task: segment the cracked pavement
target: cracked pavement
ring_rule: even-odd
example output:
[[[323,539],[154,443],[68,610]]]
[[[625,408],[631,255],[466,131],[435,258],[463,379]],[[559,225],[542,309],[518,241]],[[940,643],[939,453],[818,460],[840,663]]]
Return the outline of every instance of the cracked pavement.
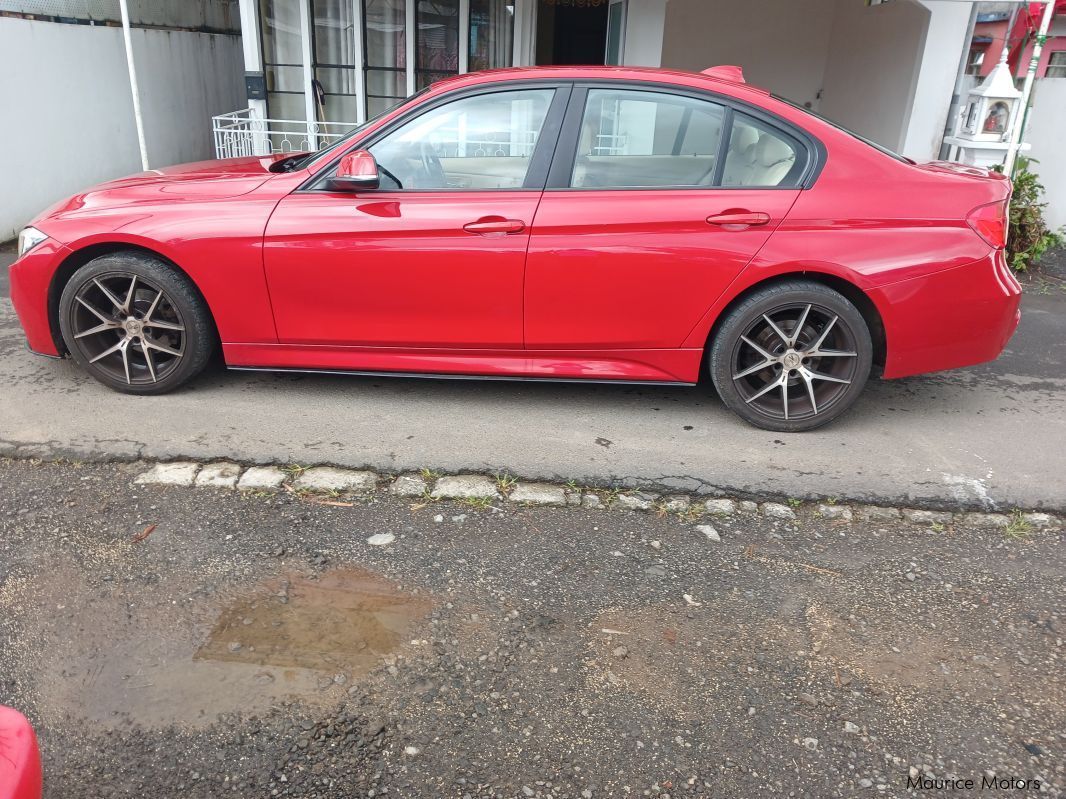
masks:
[[[824,496],[915,505],[1066,510],[1066,295],[1060,282],[1042,283],[1024,296],[1022,325],[1000,360],[973,368],[895,381],[872,381],[853,411],[827,428],[798,436],[762,431],[746,426],[724,407],[708,384],[697,387],[621,386],[229,372],[216,368],[185,389],[165,397],[145,398],[115,394],[83,375],[71,364],[29,354],[7,296],[7,269],[0,276],[0,454],[97,459],[226,457],[250,462],[325,463],[387,471],[415,470],[510,472],[531,479],[574,479],[596,485],[624,483],[711,493],[718,491],[809,498]],[[10,248],[0,251],[0,267],[14,259]]]

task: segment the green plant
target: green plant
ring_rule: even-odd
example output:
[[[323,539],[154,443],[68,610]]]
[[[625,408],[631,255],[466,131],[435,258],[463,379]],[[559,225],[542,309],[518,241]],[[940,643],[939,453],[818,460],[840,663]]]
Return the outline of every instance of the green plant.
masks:
[[[1013,191],[1010,202],[1007,248],[1008,264],[1016,271],[1026,271],[1035,264],[1048,249],[1062,244],[1064,240],[1060,232],[1049,230],[1042,211],[1048,203],[1043,202],[1044,188],[1037,175],[1028,168],[1031,163],[1037,163],[1036,159],[1019,156],[1012,179]]]
[[[1019,511],[1015,511],[1011,516],[1011,519],[1005,529],[1005,536],[1011,539],[1022,539],[1027,537],[1033,528]]]

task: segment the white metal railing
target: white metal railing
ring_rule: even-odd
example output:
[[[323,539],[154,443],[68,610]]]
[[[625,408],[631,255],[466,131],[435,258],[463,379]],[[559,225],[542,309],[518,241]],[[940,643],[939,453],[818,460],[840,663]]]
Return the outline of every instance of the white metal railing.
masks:
[[[258,117],[251,108],[212,117],[212,127],[216,158],[228,158],[314,151],[335,141],[354,127],[356,123],[346,123],[271,119]]]
[[[460,126],[439,129],[431,136],[430,141],[438,156],[444,158],[469,158],[498,156],[531,157],[537,140],[538,130],[515,129],[493,133],[484,131],[473,134]]]

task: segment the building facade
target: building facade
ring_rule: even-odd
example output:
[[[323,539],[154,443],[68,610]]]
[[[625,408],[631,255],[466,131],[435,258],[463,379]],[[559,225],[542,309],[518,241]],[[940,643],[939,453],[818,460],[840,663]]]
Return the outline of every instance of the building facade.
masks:
[[[949,0],[750,0],[742,4],[723,0],[240,0],[249,105],[214,123],[219,155],[316,148],[440,78],[468,71],[513,66],[565,64],[620,64],[700,70],[716,64],[738,64],[750,81],[827,116],[888,147],[920,160],[936,157],[948,120],[950,102],[968,35],[972,3]]]
[[[1007,50],[1007,62],[1016,78],[1024,78],[1029,65],[1043,8],[1041,4],[980,3],[968,52],[966,74],[980,78],[987,77],[1001,58],[1005,47]],[[1056,13],[1043,48],[1036,72],[1036,78],[1066,78],[1066,0],[1056,2]],[[985,12],[986,6],[996,8]]]

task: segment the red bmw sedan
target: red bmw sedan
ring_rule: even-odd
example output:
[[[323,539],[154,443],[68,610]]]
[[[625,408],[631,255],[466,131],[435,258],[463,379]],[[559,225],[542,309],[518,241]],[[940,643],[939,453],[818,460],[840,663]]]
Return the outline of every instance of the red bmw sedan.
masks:
[[[18,260],[11,267],[12,298],[32,351],[72,358],[95,378],[120,392],[165,393],[193,379],[218,348],[230,368],[693,384],[708,373],[726,405],[753,425],[780,431],[806,431],[835,419],[853,404],[875,366],[885,379],[965,366],[997,358],[1018,324],[1020,288],[1003,258],[1010,182],[997,173],[945,162],[916,165],[745,82],[734,67],[693,74],[645,68],[520,68],[464,75],[438,83],[319,152],[207,162],[156,170],[99,185],[46,210],[20,235]]]

